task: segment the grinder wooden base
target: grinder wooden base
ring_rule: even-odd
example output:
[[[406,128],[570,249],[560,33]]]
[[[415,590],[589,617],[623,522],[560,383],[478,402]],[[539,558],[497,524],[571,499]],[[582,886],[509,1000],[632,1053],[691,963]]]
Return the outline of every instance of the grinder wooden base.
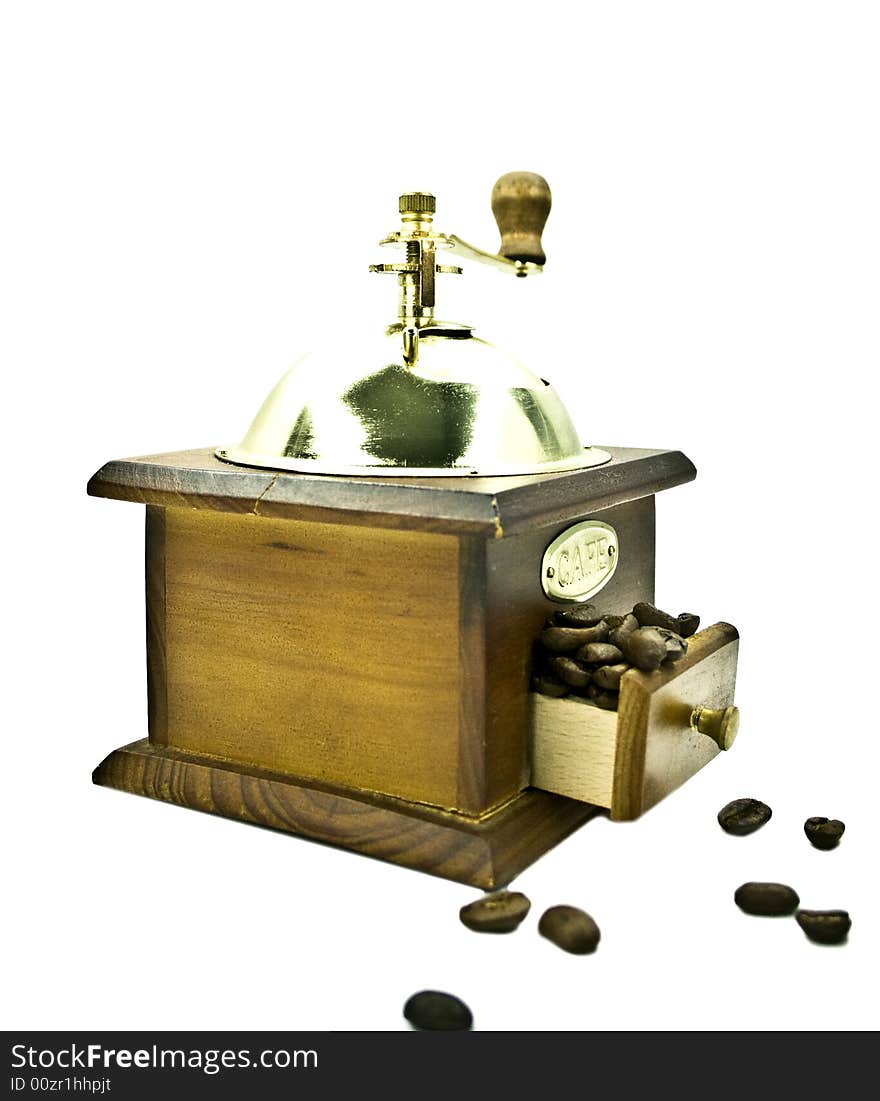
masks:
[[[233,763],[207,759],[152,745],[146,738],[112,752],[92,774],[96,784],[314,839],[408,867],[485,889],[502,886],[591,817],[603,812],[598,807],[529,788],[496,810],[476,819],[404,800],[318,785],[269,772],[242,769]]]
[[[239,467],[222,462],[208,449],[110,462],[90,480],[90,494],[146,504],[146,583],[148,740],[116,751],[95,771],[96,783],[335,844],[406,866],[486,888],[502,885],[598,811],[584,792],[534,791],[529,750],[531,650],[546,618],[560,607],[542,588],[543,554],[562,532],[588,518],[609,524],[616,531],[621,555],[597,596],[604,611],[624,609],[654,597],[654,494],[692,479],[694,466],[679,452],[609,449],[612,457],[603,466],[550,474],[476,478],[394,478],[300,474]]]

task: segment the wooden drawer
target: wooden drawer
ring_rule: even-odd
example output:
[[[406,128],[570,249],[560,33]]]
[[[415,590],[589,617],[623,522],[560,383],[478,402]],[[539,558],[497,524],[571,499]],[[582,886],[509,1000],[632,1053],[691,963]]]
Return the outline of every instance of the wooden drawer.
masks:
[[[618,712],[603,710],[577,697],[554,698],[531,692],[531,786],[610,809],[612,819],[627,820],[636,818],[682,784],[734,741],[739,714],[733,705],[739,634],[730,624],[718,623],[692,636],[685,658],[649,674],[632,669],[622,677]]]

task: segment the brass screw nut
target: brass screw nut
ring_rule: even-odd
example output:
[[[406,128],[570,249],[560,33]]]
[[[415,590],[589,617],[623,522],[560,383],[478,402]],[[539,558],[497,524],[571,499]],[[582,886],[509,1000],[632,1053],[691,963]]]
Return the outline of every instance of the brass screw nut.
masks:
[[[410,214],[434,214],[436,210],[436,197],[430,193],[414,192],[402,194],[399,198],[399,211],[401,215]]]

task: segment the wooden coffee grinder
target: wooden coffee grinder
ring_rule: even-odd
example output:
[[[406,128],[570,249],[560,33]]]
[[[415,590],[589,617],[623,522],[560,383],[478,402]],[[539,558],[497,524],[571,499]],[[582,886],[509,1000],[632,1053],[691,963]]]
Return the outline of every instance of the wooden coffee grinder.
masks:
[[[500,886],[604,807],[615,819],[637,817],[729,745],[735,732],[736,630],[720,623],[692,637],[685,658],[651,673],[625,672],[616,713],[579,699],[552,699],[530,691],[534,642],[553,610],[588,600],[612,614],[654,597],[655,494],[694,478],[696,469],[681,452],[584,446],[553,387],[460,324],[434,319],[436,275],[462,272],[456,260],[485,262],[521,278],[540,274],[545,259],[539,238],[550,208],[550,189],[540,176],[515,172],[497,181],[491,200],[502,238],[496,255],[434,230],[434,196],[414,192],[400,197],[401,224],[381,242],[401,252],[370,270],[395,275],[399,290],[398,319],[369,335],[330,345],[300,360],[270,394],[240,445],[108,462],[90,481],[89,494],[146,504],[147,675],[149,736],[111,753],[93,773],[98,784],[332,843],[372,856],[482,887]]]

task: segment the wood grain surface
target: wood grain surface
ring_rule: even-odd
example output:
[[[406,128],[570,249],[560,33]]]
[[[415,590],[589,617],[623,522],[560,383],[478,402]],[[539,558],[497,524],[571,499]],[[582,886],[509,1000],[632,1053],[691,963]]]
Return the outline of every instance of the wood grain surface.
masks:
[[[487,720],[487,692],[492,673],[488,661],[487,642],[486,539],[482,537],[461,537],[458,544],[459,580],[458,608],[459,615],[459,749],[456,809],[464,813],[480,814],[497,802],[490,766],[490,750],[491,734]],[[507,796],[515,794],[525,785],[519,784],[504,791]]]
[[[618,714],[604,710],[576,697],[553,698],[532,691],[530,695],[531,709],[531,781],[534,787],[609,808],[612,804],[617,743]]]
[[[695,707],[723,708],[733,703],[735,688],[739,636],[735,626],[718,622],[688,639],[688,652],[680,662],[666,664],[651,674],[632,669],[622,677],[611,815],[616,821],[636,818],[686,781],[721,752],[712,738],[691,729],[690,718]]]
[[[149,505],[146,509],[145,538],[146,629],[148,724],[150,740],[157,745],[167,744],[168,721],[167,702],[167,675],[165,629],[166,619],[165,594],[165,509]]]
[[[565,521],[570,517],[650,495],[695,478],[695,467],[681,452],[603,447],[613,454],[611,461],[602,466],[556,474],[483,478],[384,478],[372,475],[350,477],[279,472],[226,463],[216,458],[211,448],[113,461],[102,467],[89,482],[90,495],[163,506],[258,514],[262,516],[460,534],[482,534],[494,539]]]
[[[150,725],[152,742],[320,780],[388,793],[476,815],[508,800],[529,784],[529,682],[533,644],[544,618],[558,606],[546,598],[540,584],[540,559],[559,526],[501,540],[270,519],[263,516],[148,506],[147,574]],[[650,497],[590,514],[616,526],[623,551],[621,565],[599,599],[610,609],[653,598],[654,499]]]
[[[460,688],[458,543],[455,537],[270,519],[255,516],[167,509],[165,524],[165,587],[167,699],[167,743],[179,749],[331,783],[382,792],[449,808],[457,808]]]
[[[545,597],[539,576],[544,550],[567,525],[591,517],[612,525],[618,534],[621,551],[619,565],[610,582],[593,599],[600,609],[609,612],[631,607],[638,601],[654,600],[654,497],[649,497],[604,510],[585,510],[563,523],[486,544],[487,568],[487,620],[486,625],[487,665],[487,805],[502,800],[529,783],[528,745],[530,725],[530,680],[532,669],[533,647],[545,619],[562,605]]]
[[[431,809],[413,803],[338,790],[223,762],[208,761],[142,740],[113,752],[92,774],[96,784],[302,836],[485,889],[502,886],[541,855],[599,812],[598,808],[531,789],[488,816],[477,819]]]

